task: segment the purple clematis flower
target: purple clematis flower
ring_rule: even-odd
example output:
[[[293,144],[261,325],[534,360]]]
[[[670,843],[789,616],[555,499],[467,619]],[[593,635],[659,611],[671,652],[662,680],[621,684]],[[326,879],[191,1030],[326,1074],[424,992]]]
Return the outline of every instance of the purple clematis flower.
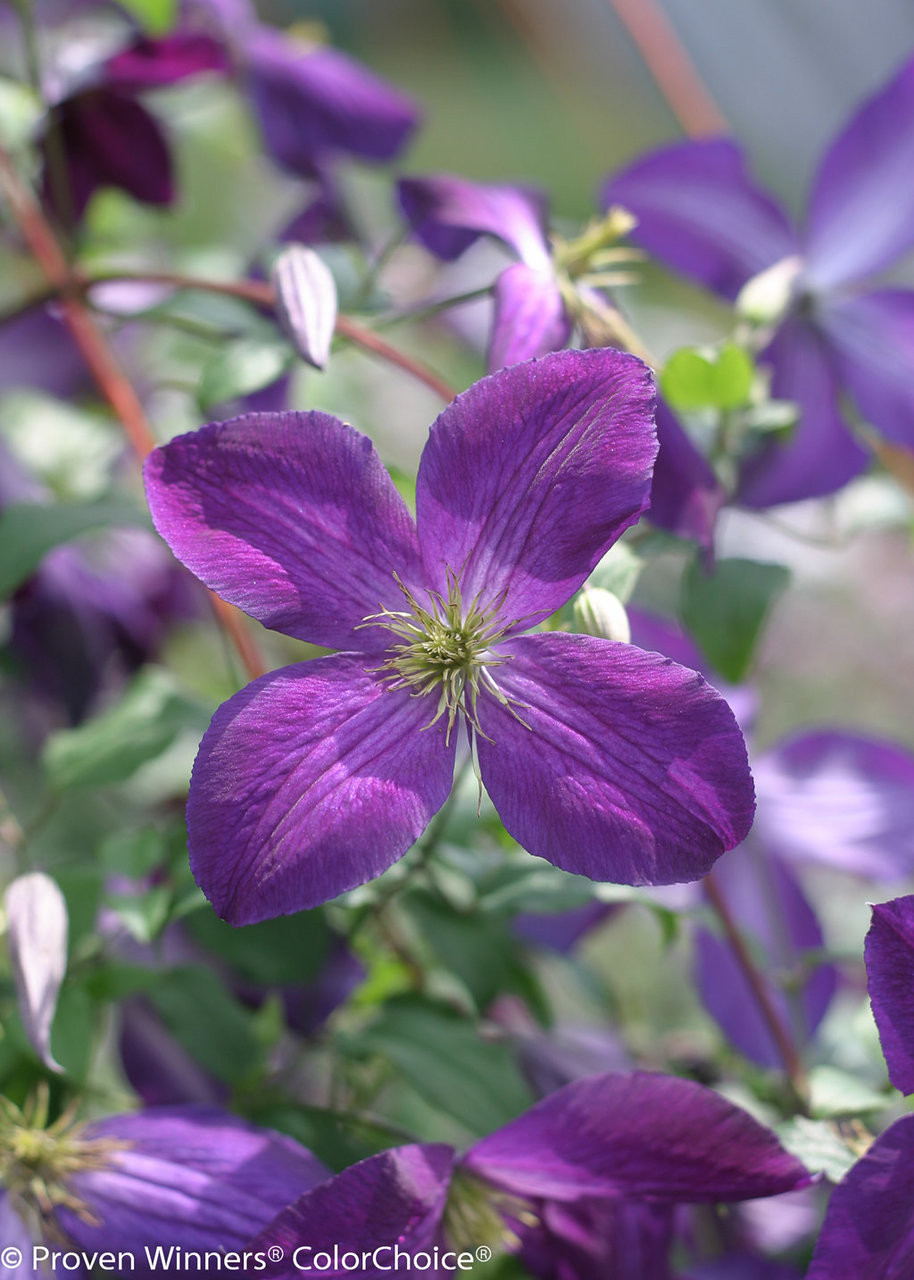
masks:
[[[176,83],[206,71],[226,71],[228,63],[217,41],[201,33],[175,34],[159,39],[140,37],[98,65],[90,77],[53,103],[40,142],[44,168],[42,180],[43,199],[64,223],[79,224],[95,191],[106,186],[120,188],[139,202],[161,207],[173,203],[175,192],[170,152],[162,127],[137,97],[141,92]],[[53,168],[58,151],[65,161],[63,174],[56,175]]]
[[[130,1273],[147,1277],[165,1270],[181,1275],[192,1274],[181,1263],[181,1250],[210,1250],[242,1253],[248,1240],[271,1221],[278,1205],[321,1184],[330,1174],[312,1154],[288,1137],[258,1128],[224,1112],[209,1107],[174,1107],[116,1116],[78,1128],[59,1125],[39,1131],[17,1123],[12,1111],[4,1111],[0,1149],[0,1223],[8,1227],[3,1243],[22,1243],[25,1256],[32,1259],[32,1226],[38,1221],[35,1243],[92,1254],[96,1251],[128,1252],[136,1262]],[[156,1250],[176,1249],[179,1256],[155,1264]],[[28,1277],[46,1274],[40,1266]]]
[[[180,437],[150,456],[145,473],[154,522],[180,559],[211,587],[268,626],[342,652],[274,672],[248,686],[217,711],[197,758],[187,807],[192,869],[217,910],[235,924],[318,904],[381,873],[406,851],[450,793],[459,723],[465,723],[482,779],[509,832],[528,850],[578,874],[633,883],[659,883],[699,878],[750,826],[754,803],[744,744],[728,706],[697,674],[626,644],[554,633],[522,637],[564,603],[646,505],[654,452],[651,377],[640,361],[609,349],[555,354],[487,377],[456,398],[434,424],[419,467],[415,524],[367,438],[325,414],[250,415]]]
[[[808,1280],[905,1280],[914,1267],[914,1115],[905,1115],[880,1134],[864,1156],[848,1172],[833,1192],[808,1274]],[[914,970],[914,895],[875,906],[865,951],[871,1001],[892,1083],[904,1093],[914,1092],[914,1003],[910,997]]]
[[[396,1243],[404,1254],[438,1256],[438,1274],[451,1274],[459,1252],[483,1245],[519,1250],[526,1266],[537,1276],[575,1275],[587,1280],[618,1274],[663,1280],[672,1234],[672,1216],[676,1204],[740,1200],[783,1193],[810,1181],[804,1166],[782,1149],[773,1134],[713,1091],[683,1079],[646,1073],[596,1075],[569,1084],[458,1156],[450,1146],[418,1145],[390,1150],[353,1166],[283,1210],[252,1244],[256,1250],[279,1244],[286,1257],[278,1275],[319,1275],[322,1252],[342,1240],[354,1253],[371,1255],[359,1275],[382,1276]],[[657,1263],[656,1271],[610,1271],[624,1246]]]
[[[433,254],[445,261],[454,261],[482,236],[495,238],[517,255],[519,261],[503,269],[495,281],[493,322],[487,365],[493,370],[565,347],[578,323],[587,335],[589,324],[598,323],[605,300],[592,286],[577,282],[576,275],[587,271],[592,258],[598,263],[602,245],[599,227],[586,230],[579,241],[551,243],[547,228],[548,207],[544,194],[524,187],[478,184],[450,175],[402,178],[397,186],[399,205],[415,237]],[[654,471],[649,518],[662,527],[710,548],[715,520],[725,494],[707,460],[695,448],[668,405],[659,402],[656,421],[660,447]],[[604,230],[608,241],[619,235],[610,217]]]
[[[800,425],[789,442],[772,441],[745,461],[737,496],[742,505],[758,508],[835,492],[865,467],[869,456],[850,430],[841,409],[840,396],[849,392],[863,417],[891,441],[914,446],[914,291],[870,286],[869,278],[890,265],[914,244],[914,209],[906,176],[914,164],[914,61],[860,107],[825,153],[813,185],[805,228],[797,231],[780,208],[748,175],[739,145],[722,137],[676,144],[645,157],[604,184],[604,204],[624,206],[638,219],[633,240],[680,272],[731,300],[753,279],[773,299],[770,319],[778,326],[761,359],[772,368],[772,396],[797,402],[801,413]]]

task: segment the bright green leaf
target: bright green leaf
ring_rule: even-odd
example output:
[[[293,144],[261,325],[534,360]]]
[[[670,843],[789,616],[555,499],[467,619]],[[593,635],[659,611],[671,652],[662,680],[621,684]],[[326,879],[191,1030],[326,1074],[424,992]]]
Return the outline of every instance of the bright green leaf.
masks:
[[[717,349],[702,350],[683,348],[674,353],[667,362],[660,376],[660,384],[663,395],[673,408],[683,411],[692,411],[704,409],[731,410],[745,405],[750,393],[754,376],[753,362],[745,350],[733,343],[727,343]]]
[[[776,598],[785,590],[791,575],[784,566],[734,558],[717,561],[710,574],[694,560],[683,577],[680,602],[682,621],[710,665],[730,683],[739,683],[748,672],[763,623]]]
[[[171,30],[176,23],[178,0],[120,0],[122,6],[132,14],[146,31],[153,35],[161,35]]]
[[[108,527],[131,525],[150,528],[149,516],[138,505],[120,498],[108,498],[88,503],[49,505],[37,503],[11,504],[0,515],[0,597],[5,598],[33,574],[46,554],[55,547],[83,535],[97,532]]]

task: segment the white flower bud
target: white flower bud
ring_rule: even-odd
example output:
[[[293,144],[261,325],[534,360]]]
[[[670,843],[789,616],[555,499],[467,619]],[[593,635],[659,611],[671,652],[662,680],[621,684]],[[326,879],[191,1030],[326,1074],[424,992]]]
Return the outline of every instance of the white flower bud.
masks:
[[[736,299],[736,310],[738,315],[753,324],[766,326],[777,324],[786,313],[794,297],[796,284],[802,268],[802,258],[796,254],[784,258],[752,278],[744,285]]]
[[[44,873],[36,872],[20,876],[7,887],[4,900],[7,914],[9,949],[17,992],[20,1015],[26,1035],[44,1064],[56,1072],[63,1069],[52,1056],[50,1047],[51,1029],[60,988],[66,969],[68,932],[68,916],[64,898],[56,882]]]
[[[574,626],[577,632],[609,640],[629,643],[631,639],[629,620],[624,606],[617,596],[604,588],[591,587],[584,590],[575,601],[573,606]]]
[[[275,307],[277,318],[296,351],[303,360],[320,370],[326,368],[337,315],[337,296],[335,282],[329,269],[317,253],[303,245],[295,243],[288,246],[279,254],[272,268],[272,280],[276,294]]]

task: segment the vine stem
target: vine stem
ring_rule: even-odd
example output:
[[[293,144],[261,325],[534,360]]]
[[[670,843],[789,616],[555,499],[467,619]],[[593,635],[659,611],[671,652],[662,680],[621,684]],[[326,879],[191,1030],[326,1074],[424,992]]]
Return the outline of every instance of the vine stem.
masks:
[[[652,78],[684,132],[692,138],[729,132],[728,123],[704,84],[669,18],[657,0],[606,0],[634,43]]]
[[[798,1102],[805,1108],[808,1095],[808,1083],[803,1065],[788,1030],[775,1005],[768,984],[753,959],[718,882],[711,871],[704,879],[703,884],[708,900],[718,918],[767,1028],[776,1045],[793,1092]]]
[[[156,446],[157,440],[134,388],[122,369],[102,330],[81,296],[82,287],[74,276],[60,243],[29,188],[20,178],[8,153],[0,146],[0,182],[19,230],[60,304],[63,319],[99,390],[113,410],[134,453],[142,461]],[[267,670],[254,639],[245,627],[237,610],[209,591],[210,604],[218,623],[229,637],[250,677],[257,678]]]
[[[170,272],[135,270],[116,270],[89,275],[69,271],[64,263],[65,275],[49,276],[50,287],[29,299],[24,306],[24,310],[61,297],[64,301],[82,299],[88,290],[100,284],[133,281],[199,291],[237,298],[257,306],[273,308],[275,304],[275,291],[269,282],[252,280],[222,281]],[[426,365],[389,343],[372,330],[341,314],[336,321],[336,332],[354,345],[401,369],[424,384],[446,403],[453,400],[458,392]]]

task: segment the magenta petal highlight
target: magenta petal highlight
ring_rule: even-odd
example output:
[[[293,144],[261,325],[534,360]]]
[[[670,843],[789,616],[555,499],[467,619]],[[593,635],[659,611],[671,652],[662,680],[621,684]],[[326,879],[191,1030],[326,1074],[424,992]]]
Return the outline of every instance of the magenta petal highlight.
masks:
[[[568,599],[620,533],[637,519],[646,504],[657,445],[653,427],[653,379],[638,359],[609,349],[557,353],[488,376],[458,396],[433,425],[420,465],[417,484],[417,513],[423,556],[434,586],[445,590],[447,568],[460,573],[463,597],[470,601],[478,592],[484,605],[503,597],[498,614],[509,623],[523,619],[523,630],[550,614]]]
[[[375,650],[387,643],[375,628],[361,629],[364,617],[403,606],[394,573],[413,583],[421,570],[414,523],[368,438],[324,413],[250,414],[176,438],[152,454],[145,465],[147,495],[156,527],[180,560],[210,588],[269,627],[319,645],[337,649]]]
[[[202,741],[192,778],[187,810],[190,859],[194,875],[217,911],[233,924],[245,924],[315,906],[380,874],[409,848],[450,793],[455,745],[446,745],[444,723],[428,727],[435,710],[432,701],[389,689],[364,668],[367,661],[343,654],[296,665],[268,674],[242,690],[220,708]]]
[[[640,885],[689,881],[704,875],[722,852],[738,843],[748,831],[754,811],[753,788],[743,739],[728,704],[699,675],[666,659],[620,643],[553,633],[511,640],[498,647],[505,664],[491,668],[493,677],[514,706],[510,710],[488,694],[480,699],[478,752],[483,781],[508,831],[529,851],[565,869],[600,880]]]

